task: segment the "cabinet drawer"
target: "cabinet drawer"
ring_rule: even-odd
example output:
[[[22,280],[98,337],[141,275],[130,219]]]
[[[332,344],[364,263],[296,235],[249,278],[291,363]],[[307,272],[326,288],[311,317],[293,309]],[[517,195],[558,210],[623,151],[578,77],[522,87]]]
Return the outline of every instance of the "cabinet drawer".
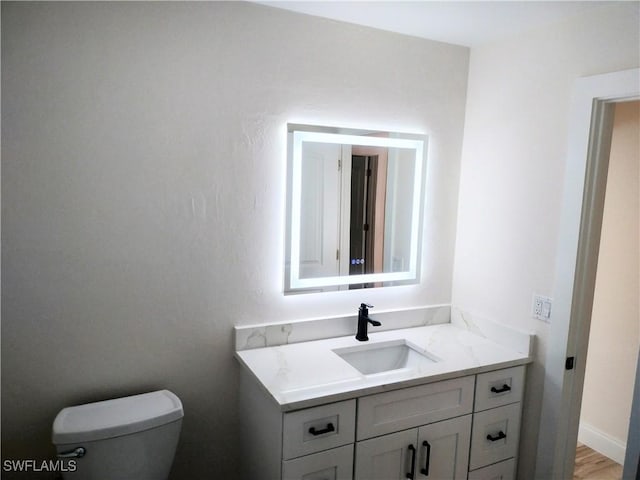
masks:
[[[516,456],[519,441],[520,403],[516,403],[494,409],[488,410],[474,414],[470,461],[470,471]]]
[[[358,401],[357,440],[365,439],[438,421],[470,413],[473,405],[474,385],[474,376],[466,377],[372,395],[360,398]]]
[[[283,467],[282,480],[352,480],[354,445],[350,444],[342,447],[328,450],[287,461],[283,461]]]
[[[513,480],[515,477],[515,461],[513,458],[508,460],[473,471],[469,473],[468,480]]]
[[[523,393],[525,366],[520,366],[477,375],[476,395],[474,411],[481,411],[521,401]]]
[[[356,404],[354,399],[284,414],[283,423],[283,459],[288,460],[300,456],[344,445],[354,441],[355,433],[355,408]]]

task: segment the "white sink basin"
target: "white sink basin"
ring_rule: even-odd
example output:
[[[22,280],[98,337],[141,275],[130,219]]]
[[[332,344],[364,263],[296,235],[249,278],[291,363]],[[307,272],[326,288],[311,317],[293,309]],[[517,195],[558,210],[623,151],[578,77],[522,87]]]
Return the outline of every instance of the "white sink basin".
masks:
[[[339,348],[332,351],[363,374],[370,375],[408,368],[418,368],[439,361],[436,357],[425,352],[412,345],[403,339],[384,342],[367,344],[359,346]]]

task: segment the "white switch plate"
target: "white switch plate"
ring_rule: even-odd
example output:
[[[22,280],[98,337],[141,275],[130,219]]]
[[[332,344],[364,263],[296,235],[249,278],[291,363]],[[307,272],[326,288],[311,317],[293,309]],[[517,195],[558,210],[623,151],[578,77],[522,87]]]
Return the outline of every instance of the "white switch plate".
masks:
[[[548,323],[550,322],[552,306],[552,300],[551,298],[535,294],[534,294],[533,298],[532,311],[532,317],[543,321]]]

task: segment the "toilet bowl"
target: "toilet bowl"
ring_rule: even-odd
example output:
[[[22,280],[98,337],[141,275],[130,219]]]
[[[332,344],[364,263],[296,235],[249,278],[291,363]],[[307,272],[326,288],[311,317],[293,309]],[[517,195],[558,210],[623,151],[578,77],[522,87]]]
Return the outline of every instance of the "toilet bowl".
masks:
[[[169,475],[180,433],[183,415],[182,404],[178,397],[167,389],[154,392],[64,408],[57,415],[53,424],[52,440],[57,450],[58,458],[62,460],[60,470],[64,480],[166,480]]]

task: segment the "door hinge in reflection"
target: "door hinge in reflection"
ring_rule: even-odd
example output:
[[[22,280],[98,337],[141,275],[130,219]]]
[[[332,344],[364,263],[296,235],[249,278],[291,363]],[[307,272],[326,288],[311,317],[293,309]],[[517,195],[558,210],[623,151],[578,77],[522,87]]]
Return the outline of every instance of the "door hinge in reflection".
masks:
[[[342,160],[340,159],[338,159],[338,170],[340,171],[342,168]]]
[[[336,251],[336,260],[339,260],[340,258],[340,252],[338,248]]]

